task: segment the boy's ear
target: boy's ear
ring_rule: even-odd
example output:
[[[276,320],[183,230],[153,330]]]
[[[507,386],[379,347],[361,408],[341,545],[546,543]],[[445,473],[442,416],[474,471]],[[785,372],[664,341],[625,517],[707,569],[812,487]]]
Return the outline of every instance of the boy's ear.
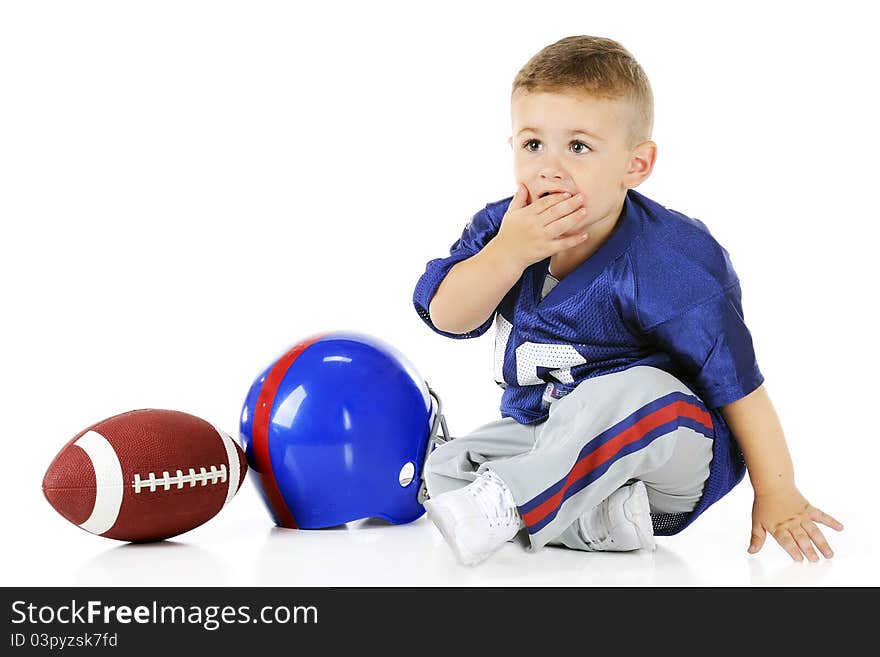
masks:
[[[512,142],[512,136],[510,136],[507,141],[511,148],[513,147]]]
[[[651,175],[657,156],[657,146],[655,142],[648,140],[637,144],[633,150],[625,180],[627,189],[636,187]]]

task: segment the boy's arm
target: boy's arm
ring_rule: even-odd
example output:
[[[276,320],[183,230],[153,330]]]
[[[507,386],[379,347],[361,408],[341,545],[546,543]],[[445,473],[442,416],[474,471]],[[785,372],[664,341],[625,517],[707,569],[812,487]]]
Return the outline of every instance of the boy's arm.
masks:
[[[831,558],[833,553],[823,535],[815,523],[819,522],[838,531],[843,530],[843,525],[832,517],[810,504],[795,487],[793,466],[779,419],[763,385],[745,397],[720,408],[744,455],[755,497],[752,513],[752,535],[748,552],[755,553],[762,548],[767,532],[771,533],[780,545],[797,561],[802,561],[804,554],[811,561],[818,561],[818,557],[813,547],[814,543],[826,558]]]
[[[429,311],[432,322],[437,329],[448,333],[461,334],[469,332],[482,325],[493,313],[504,296],[520,277],[522,270],[510,262],[494,238],[477,254],[456,264],[448,273],[439,286],[430,303]]]
[[[476,254],[452,267],[438,287],[429,305],[430,322],[438,329],[447,333],[463,334],[483,325],[495,310],[502,299],[519,278],[526,267],[558,252],[583,242],[588,237],[582,232],[585,214],[582,210],[584,202],[581,197],[558,193],[530,202],[527,188],[520,183],[501,223],[498,233]]]

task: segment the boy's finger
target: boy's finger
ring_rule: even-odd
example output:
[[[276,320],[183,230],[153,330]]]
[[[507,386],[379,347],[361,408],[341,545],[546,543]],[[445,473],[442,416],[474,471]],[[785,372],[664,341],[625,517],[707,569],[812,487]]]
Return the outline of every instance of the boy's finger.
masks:
[[[790,531],[783,529],[774,533],[774,537],[780,545],[795,561],[799,562],[803,561],[803,555]]]
[[[587,240],[590,236],[585,232],[569,235],[563,235],[553,240],[553,244],[555,245],[555,249],[551,254],[559,252],[573,247]]]
[[[810,562],[818,562],[818,556],[815,551],[811,540],[807,533],[803,529],[802,527],[794,527],[791,532],[797,544],[799,549],[807,558]]]
[[[747,551],[752,554],[757,553],[762,547],[766,538],[766,532],[760,527],[753,527],[752,532],[750,545]]]
[[[545,227],[563,218],[567,217],[580,208],[582,208],[584,203],[582,195],[578,195],[560,201],[540,212],[541,218]]]
[[[558,204],[571,198],[571,194],[564,192],[559,192],[535,199],[531,205],[537,214],[542,214],[547,210]]]
[[[844,525],[826,513],[814,507],[811,507],[809,513],[810,519],[814,521],[819,522],[838,531],[842,531]]]
[[[583,208],[579,208],[568,214],[545,225],[545,228],[553,238],[569,233],[573,233],[575,228],[581,223],[586,215],[586,210]]]
[[[805,522],[803,525],[805,530],[809,535],[811,540],[827,560],[833,557],[833,552],[821,531],[813,522]]]
[[[522,208],[528,205],[528,196],[529,196],[527,187],[523,184],[519,183],[510,205],[511,208]]]

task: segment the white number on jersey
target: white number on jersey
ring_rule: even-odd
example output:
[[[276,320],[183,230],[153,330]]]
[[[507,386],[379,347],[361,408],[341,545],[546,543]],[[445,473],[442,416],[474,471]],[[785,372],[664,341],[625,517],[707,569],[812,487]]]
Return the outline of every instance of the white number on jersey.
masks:
[[[515,349],[517,385],[534,385],[546,383],[538,377],[538,367],[551,369],[550,375],[562,383],[574,383],[570,368],[586,363],[586,359],[570,345],[524,342]],[[510,384],[502,378],[505,353],[512,329],[512,325],[501,314],[496,314],[495,372],[495,380],[501,385]]]

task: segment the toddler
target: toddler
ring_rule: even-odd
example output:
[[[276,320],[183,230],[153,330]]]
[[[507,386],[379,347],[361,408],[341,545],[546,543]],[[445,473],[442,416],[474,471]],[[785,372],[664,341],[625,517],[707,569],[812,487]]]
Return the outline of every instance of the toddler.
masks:
[[[490,203],[474,215],[446,257],[430,260],[414,291],[414,304],[421,317],[436,333],[458,339],[478,337],[495,324],[494,378],[503,389],[500,419],[437,447],[425,467],[426,512],[463,565],[477,565],[520,532],[533,550],[548,544],[589,551],[654,550],[655,536],[679,533],[748,474],[754,491],[750,553],[759,551],[768,533],[796,560],[833,556],[817,522],[841,531],[841,523],[809,503],[795,486],[793,467],[780,423],[765,389],[742,310],[740,284],[727,253],[700,222],[633,191],[650,175],[655,163],[652,90],[642,68],[623,46],[607,38],[574,35],[546,47],[531,59],[514,79],[511,100],[514,171],[518,185],[514,197]]]

